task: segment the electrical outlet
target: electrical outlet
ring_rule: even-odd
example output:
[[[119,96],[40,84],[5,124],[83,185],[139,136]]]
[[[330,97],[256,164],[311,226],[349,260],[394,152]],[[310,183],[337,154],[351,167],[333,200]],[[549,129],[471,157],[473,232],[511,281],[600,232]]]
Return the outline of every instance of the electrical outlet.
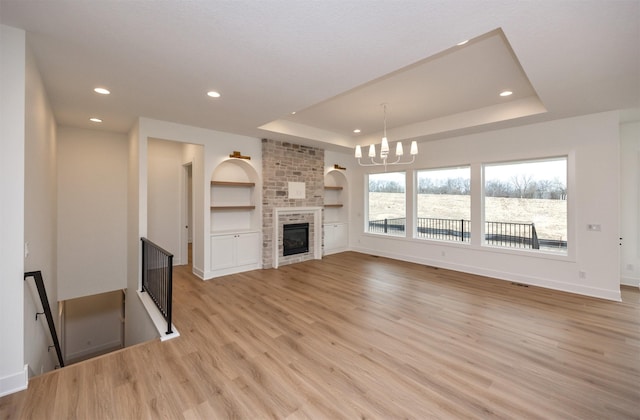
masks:
[[[585,271],[579,271],[579,278],[582,279],[586,279],[586,277],[587,275]]]
[[[627,270],[630,271],[634,271],[634,265],[632,264],[627,264],[626,267]]]
[[[445,251],[441,251],[441,255],[442,257],[446,257],[446,252]]]
[[[25,242],[24,247],[24,257],[25,259],[28,258],[30,252],[29,249],[29,243],[27,242]]]
[[[587,230],[590,231],[601,231],[601,225],[599,224],[588,224],[587,226]]]

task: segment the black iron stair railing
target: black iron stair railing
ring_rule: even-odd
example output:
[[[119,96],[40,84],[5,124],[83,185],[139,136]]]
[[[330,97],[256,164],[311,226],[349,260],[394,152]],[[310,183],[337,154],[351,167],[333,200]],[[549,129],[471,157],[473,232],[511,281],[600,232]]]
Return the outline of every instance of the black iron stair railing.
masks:
[[[166,334],[172,334],[172,284],[173,262],[173,255],[148,239],[146,238],[141,238],[142,246],[142,285],[141,292],[147,292],[149,296],[153,301],[162,314],[167,323],[167,329]]]
[[[58,359],[60,368],[65,366],[60,345],[56,331],[44,283],[41,271],[24,272],[24,279],[25,281],[30,277],[34,278],[35,283],[46,319]],[[36,317],[41,313],[36,313]]]

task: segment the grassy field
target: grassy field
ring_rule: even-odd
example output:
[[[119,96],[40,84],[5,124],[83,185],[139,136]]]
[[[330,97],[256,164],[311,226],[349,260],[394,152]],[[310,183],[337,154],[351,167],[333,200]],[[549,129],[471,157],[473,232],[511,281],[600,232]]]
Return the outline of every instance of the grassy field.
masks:
[[[566,227],[567,215],[567,202],[563,200],[501,198],[487,197],[485,201],[485,220],[497,222],[510,222],[535,223],[538,237],[544,239],[567,240],[567,231]],[[433,218],[470,219],[469,209],[470,196],[419,194],[417,203],[418,211],[417,217]],[[396,193],[370,193],[369,220],[378,220],[389,218],[405,217],[405,208],[404,194]]]

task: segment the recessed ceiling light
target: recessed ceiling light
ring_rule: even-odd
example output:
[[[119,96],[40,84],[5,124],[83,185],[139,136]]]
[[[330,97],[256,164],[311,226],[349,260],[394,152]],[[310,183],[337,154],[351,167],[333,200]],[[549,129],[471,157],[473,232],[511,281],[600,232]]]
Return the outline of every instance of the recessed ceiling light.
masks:
[[[296,111],[292,111],[291,114],[291,115],[295,115],[296,113]]]
[[[110,91],[108,89],[100,87],[98,87],[94,89],[94,92],[101,94],[106,95],[110,94]]]
[[[460,46],[464,45],[470,41],[468,40],[464,40],[460,42],[455,45]]]
[[[504,97],[509,96],[513,94],[513,92],[508,90],[507,90],[500,92],[500,96]]]
[[[353,132],[354,133],[358,134],[359,133],[362,131],[359,129],[354,129]]]
[[[218,98],[222,95],[219,92],[215,91],[211,91],[207,92],[207,95],[213,98]]]
[[[92,122],[98,123],[102,123],[102,119],[93,117],[89,119]]]

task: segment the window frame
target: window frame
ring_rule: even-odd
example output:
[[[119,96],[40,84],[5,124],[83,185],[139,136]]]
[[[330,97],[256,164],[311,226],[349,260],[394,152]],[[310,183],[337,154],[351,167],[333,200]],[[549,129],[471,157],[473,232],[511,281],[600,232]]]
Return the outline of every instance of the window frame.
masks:
[[[472,165],[470,164],[463,164],[440,167],[415,169],[413,177],[413,197],[414,201],[413,212],[413,225],[412,234],[414,239],[421,241],[431,241],[449,244],[470,245],[472,240],[473,218],[472,204],[473,200],[473,194]],[[430,172],[450,170],[455,170],[457,169],[467,169],[469,182],[469,209],[468,207],[469,217],[466,224],[463,221],[461,231],[463,236],[463,240],[431,237],[423,237],[419,236],[419,197],[419,174],[423,172]],[[435,220],[452,220],[459,221],[457,219],[432,218]],[[464,240],[464,232],[468,232],[467,240]],[[463,229],[468,225],[468,230]]]
[[[453,163],[447,166],[428,168],[408,168],[403,171],[406,175],[405,194],[406,232],[414,231],[417,201],[414,197],[417,186],[417,171],[453,167],[461,167],[470,166],[471,196],[471,218],[472,222],[470,242],[456,242],[417,238],[413,234],[404,236],[380,234],[368,231],[369,188],[368,183],[370,175],[374,175],[381,172],[363,173],[364,191],[362,230],[362,235],[399,241],[413,242],[417,245],[422,244],[428,247],[441,247],[438,252],[444,257],[447,248],[464,248],[480,252],[488,252],[495,255],[515,256],[561,262],[576,262],[578,249],[578,229],[576,209],[577,195],[579,181],[576,176],[576,151],[559,148],[548,155],[520,154],[512,154],[506,159],[499,159],[493,160],[484,158],[474,161]],[[567,220],[567,244],[566,253],[549,252],[542,250],[533,250],[522,248],[512,248],[488,246],[484,245],[485,204],[484,195],[484,165],[506,164],[513,162],[530,162],[566,158]]]
[[[575,247],[576,235],[573,220],[573,195],[570,191],[575,191],[575,170],[573,163],[575,160],[572,152],[544,157],[513,159],[480,163],[480,172],[481,176],[480,185],[480,207],[481,217],[479,243],[480,248],[497,252],[513,254],[523,254],[550,259],[569,260],[575,260]],[[565,160],[566,194],[566,219],[565,223],[566,229],[566,243],[565,252],[558,252],[549,250],[503,246],[487,243],[486,236],[486,226],[487,222],[486,215],[486,167],[493,166],[534,163],[549,161],[555,160]]]
[[[399,171],[366,173],[364,179],[365,189],[365,198],[364,202],[365,206],[363,230],[365,234],[376,235],[393,238],[407,238],[408,225],[407,224],[407,195],[408,185],[407,180],[408,170],[401,170]],[[370,231],[370,192],[369,181],[371,176],[390,174],[395,174],[393,173],[403,174],[404,188],[404,229],[401,234],[396,234],[385,232]]]

